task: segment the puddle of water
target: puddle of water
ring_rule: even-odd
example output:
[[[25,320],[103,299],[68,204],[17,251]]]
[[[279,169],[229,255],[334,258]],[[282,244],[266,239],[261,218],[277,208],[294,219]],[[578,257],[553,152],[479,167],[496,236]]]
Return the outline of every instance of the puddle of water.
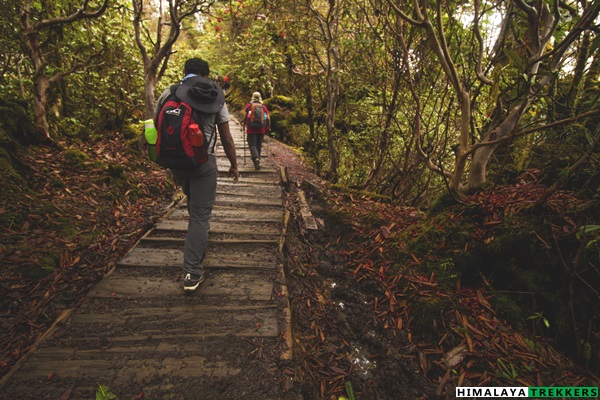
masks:
[[[351,361],[354,366],[356,372],[366,377],[370,376],[370,372],[376,367],[376,361],[368,359],[367,355],[367,351],[357,345],[353,344],[352,349],[350,356]],[[374,336],[374,332],[369,332],[372,333]]]

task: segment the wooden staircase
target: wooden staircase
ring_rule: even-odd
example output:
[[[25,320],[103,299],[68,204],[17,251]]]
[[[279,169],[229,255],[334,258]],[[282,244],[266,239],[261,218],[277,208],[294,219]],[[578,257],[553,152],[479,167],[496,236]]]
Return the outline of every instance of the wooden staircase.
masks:
[[[263,157],[261,170],[255,171],[250,159],[243,160],[243,136],[240,126],[232,120],[231,129],[236,142],[241,178],[235,185],[227,174],[229,165],[220,144],[216,148],[219,170],[217,197],[211,221],[208,250],[205,262],[206,278],[197,293],[185,295],[181,287],[184,237],[187,229],[187,213],[185,199],[174,205],[119,263],[115,269],[92,289],[80,307],[68,311],[0,383],[0,399],[93,399],[100,385],[105,386],[120,399],[280,399],[287,382],[276,371],[276,364],[291,357],[290,314],[280,252],[285,230],[280,171]]]

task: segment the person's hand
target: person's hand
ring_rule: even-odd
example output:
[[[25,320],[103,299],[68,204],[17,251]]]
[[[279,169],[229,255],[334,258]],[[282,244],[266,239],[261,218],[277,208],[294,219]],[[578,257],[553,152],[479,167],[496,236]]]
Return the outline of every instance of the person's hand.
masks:
[[[238,169],[235,167],[231,167],[229,170],[229,175],[233,177],[233,182],[236,183],[237,183],[239,179],[239,174],[240,176]]]

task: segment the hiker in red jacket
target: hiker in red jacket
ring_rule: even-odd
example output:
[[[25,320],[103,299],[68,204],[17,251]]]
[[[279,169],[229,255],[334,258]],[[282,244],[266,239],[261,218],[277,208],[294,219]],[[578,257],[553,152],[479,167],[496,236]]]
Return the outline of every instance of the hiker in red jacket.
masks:
[[[256,170],[260,170],[260,161],[262,145],[264,135],[270,131],[271,120],[270,119],[269,111],[262,101],[261,94],[258,92],[254,92],[250,103],[246,105],[244,117],[242,125],[246,130],[248,145],[250,149],[252,160]]]

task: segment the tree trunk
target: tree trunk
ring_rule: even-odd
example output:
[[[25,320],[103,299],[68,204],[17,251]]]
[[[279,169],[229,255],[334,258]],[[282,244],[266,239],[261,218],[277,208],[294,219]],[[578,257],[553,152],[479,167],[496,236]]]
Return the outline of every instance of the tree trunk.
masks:
[[[157,80],[156,73],[152,73],[150,70],[146,74],[144,91],[145,105],[145,118],[150,119],[154,118],[155,112],[155,91]]]
[[[29,56],[32,62],[34,68],[33,87],[33,104],[34,128],[37,134],[50,139],[49,126],[46,115],[46,108],[48,101],[48,96],[47,94],[50,82],[45,73],[47,63],[44,57],[44,54],[40,47],[40,43],[39,32],[30,20],[31,6],[30,2],[26,2],[21,12],[20,19],[21,27],[23,34],[26,39],[26,43],[29,50]]]
[[[400,90],[401,75],[399,71],[396,71],[392,88],[392,98],[388,107],[384,112],[384,120],[380,137],[378,143],[377,155],[373,163],[373,166],[362,187],[375,189],[379,184],[379,179],[388,150],[390,134],[390,130],[395,114],[396,116],[397,109],[398,97]]]
[[[472,160],[469,172],[468,182],[465,191],[475,190],[480,188],[486,183],[487,173],[487,165],[493,153],[499,144],[485,145],[485,143],[489,143],[509,136],[514,130],[519,122],[524,111],[528,105],[528,101],[515,107],[500,125],[488,132],[481,142],[484,146],[477,148],[473,154]]]
[[[50,138],[49,130],[49,126],[46,115],[46,109],[48,101],[48,95],[49,81],[44,73],[38,73],[34,79],[33,92],[34,90],[33,103],[34,126],[37,133],[48,139]]]
[[[87,11],[88,1],[84,1],[81,7],[71,14],[54,17],[50,16],[46,19],[32,16],[32,0],[25,0],[19,7],[21,32],[25,40],[34,69],[33,86],[33,102],[34,124],[37,133],[48,139],[50,138],[49,125],[47,119],[48,90],[51,82],[56,82],[86,65],[82,64],[76,65],[49,76],[47,71],[48,61],[48,56],[53,54],[48,43],[40,39],[40,35],[48,29],[59,26],[67,26],[77,20],[97,18],[105,12],[109,0],[104,0],[95,11]]]
[[[327,88],[328,92],[327,105],[326,126],[328,146],[330,157],[330,162],[328,167],[327,178],[335,183],[338,177],[338,169],[339,161],[338,156],[337,141],[335,135],[335,116],[339,94],[339,89],[340,85],[338,73],[329,71],[329,75],[327,79]]]

